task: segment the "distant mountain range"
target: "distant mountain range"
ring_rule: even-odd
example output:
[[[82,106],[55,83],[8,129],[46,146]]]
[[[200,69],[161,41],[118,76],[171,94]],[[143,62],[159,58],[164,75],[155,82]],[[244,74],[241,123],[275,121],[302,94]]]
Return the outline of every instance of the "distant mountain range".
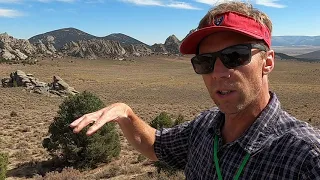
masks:
[[[74,28],[62,28],[64,29],[60,29],[48,32],[34,36],[30,38],[29,39],[30,43],[36,43],[40,40],[42,41],[46,41],[47,37],[50,36],[54,37],[55,41],[54,45],[56,49],[60,49],[66,44],[73,41],[74,42],[80,41],[80,40],[84,41],[92,39],[107,40],[117,41],[118,42],[122,44],[134,44],[132,45],[141,44],[148,46],[146,47],[150,46],[138,40],[124,34],[118,33],[111,34],[107,36],[103,37],[98,37]]]
[[[98,37],[74,28],[63,28],[34,36],[27,40],[19,40],[12,37],[5,33],[0,34],[0,57],[7,59],[24,59],[35,56],[69,56],[93,59],[98,58],[120,58],[120,59],[131,56],[143,56],[155,54],[169,55],[172,54],[179,55],[179,48],[181,41],[173,34],[166,39],[164,44],[160,44],[148,45],[136,39],[124,34],[118,33],[111,34],[103,37]],[[272,36],[272,46],[279,47],[276,51],[277,58],[305,61],[320,61],[320,51],[316,51],[320,48],[320,36]],[[294,47],[293,52],[296,52],[298,46],[305,47],[310,46],[314,47],[319,46],[314,52],[309,51],[308,53],[304,52],[300,47],[301,53],[297,56],[290,56],[278,49],[285,49],[282,47]]]
[[[275,46],[320,46],[320,36],[273,36],[272,39],[272,45]]]
[[[291,56],[284,53],[277,53],[277,52],[275,53],[276,59],[285,60],[293,60],[309,62],[320,62],[320,51],[315,51],[313,52],[304,54],[296,56]]]
[[[6,33],[0,34],[0,59],[19,61],[20,60],[26,60],[38,57],[63,57],[67,56],[72,57],[77,57],[89,59],[105,58],[120,59],[118,60],[131,59],[134,57],[154,55],[180,55],[179,49],[180,41],[175,35],[171,35],[166,39],[164,44],[155,44],[151,46],[144,43],[127,35],[119,33],[115,33],[104,37],[98,37],[74,28],[62,28],[64,29],[55,30],[34,36],[27,40],[15,38]]]
[[[33,43],[37,42],[40,38],[40,40],[45,38],[50,35],[51,36],[55,37],[56,40],[55,45],[56,43],[56,48],[60,48],[65,44],[72,41],[87,40],[95,38],[96,39],[101,39],[117,41],[121,43],[122,44],[143,44],[148,47],[151,45],[148,45],[142,42],[127,35],[120,33],[116,33],[112,34],[102,37],[95,36],[74,28],[62,28],[64,29],[60,29],[48,32],[31,37],[29,40],[32,44]],[[272,45],[275,46],[320,46],[320,36],[273,36],[272,39]]]

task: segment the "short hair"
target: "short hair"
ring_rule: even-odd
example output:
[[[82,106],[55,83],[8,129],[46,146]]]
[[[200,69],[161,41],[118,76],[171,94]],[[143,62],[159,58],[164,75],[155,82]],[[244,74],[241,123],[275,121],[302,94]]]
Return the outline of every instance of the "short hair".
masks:
[[[230,1],[232,2],[228,2],[220,4],[216,6],[209,10],[207,14],[203,17],[201,21],[199,22],[198,29],[200,29],[207,26],[212,23],[213,19],[214,21],[215,16],[226,12],[230,12],[230,11],[239,13],[252,18],[254,19],[261,24],[265,25],[269,30],[271,35],[272,31],[272,23],[270,19],[266,14],[255,8],[250,4],[248,3],[236,1]]]

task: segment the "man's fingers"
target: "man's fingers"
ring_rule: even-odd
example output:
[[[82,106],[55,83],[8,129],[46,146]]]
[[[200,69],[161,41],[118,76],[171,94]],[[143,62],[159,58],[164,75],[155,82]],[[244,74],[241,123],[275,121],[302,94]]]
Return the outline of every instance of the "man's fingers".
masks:
[[[105,124],[113,120],[110,116],[109,113],[109,111],[105,110],[107,111],[103,111],[101,115],[96,121],[88,130],[86,134],[88,135],[92,135],[93,134]]]
[[[80,132],[83,128],[94,122],[94,123],[88,130],[86,134],[88,135],[92,135],[93,134],[105,124],[111,121],[118,120],[116,119],[123,118],[127,118],[127,107],[122,103],[117,103],[112,105],[95,112],[87,114],[81,117],[70,124],[70,127],[74,128],[73,132],[77,133]]]
[[[100,115],[98,114],[100,114],[104,111],[101,111],[104,109],[102,109],[95,112],[89,113],[85,115],[84,115],[81,117],[72,122],[70,125],[71,128],[76,128],[74,127],[78,126],[79,123],[83,121],[82,120],[85,118],[87,118],[91,119],[91,122],[95,121],[98,117],[99,118]]]
[[[81,131],[84,127],[88,126],[89,124],[94,122],[98,119],[100,115],[99,114],[101,113],[97,112],[92,113],[88,114],[87,114],[83,116],[77,120],[75,121],[78,121],[79,119],[79,121],[75,127],[74,128],[73,132],[77,133]]]
[[[77,126],[82,120],[85,116],[83,116],[79,118],[74,121],[70,124],[70,127],[73,128]]]

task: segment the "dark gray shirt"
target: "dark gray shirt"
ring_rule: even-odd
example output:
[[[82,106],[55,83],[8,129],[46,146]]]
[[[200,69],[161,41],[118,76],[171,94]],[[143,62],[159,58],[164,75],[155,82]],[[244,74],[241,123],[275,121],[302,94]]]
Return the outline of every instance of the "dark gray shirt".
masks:
[[[286,179],[290,180],[297,179],[320,179],[320,131],[312,127],[305,122],[300,121],[290,115],[281,109],[279,101],[274,93],[271,93],[271,98],[269,103],[256,120],[238,140],[227,144],[222,143],[220,130],[224,122],[224,114],[216,107],[201,113],[194,121],[187,122],[172,128],[157,130],[154,148],[156,154],[159,160],[163,161],[170,165],[184,170],[187,179],[218,179],[213,159],[214,136],[218,134],[219,138],[218,157],[223,179],[233,179],[246,153],[250,153],[250,158],[242,172],[239,179],[264,179],[268,180],[273,179]]]

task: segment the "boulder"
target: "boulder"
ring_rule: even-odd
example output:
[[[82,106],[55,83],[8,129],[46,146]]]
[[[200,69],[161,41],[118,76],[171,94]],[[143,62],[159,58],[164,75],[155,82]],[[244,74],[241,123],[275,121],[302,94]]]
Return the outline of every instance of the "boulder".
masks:
[[[29,92],[41,94],[64,96],[74,95],[78,93],[75,89],[67,84],[63,79],[58,76],[53,76],[53,81],[52,83],[48,83],[42,82],[40,81],[31,74],[27,74],[20,70],[16,70],[18,71],[13,72],[10,74],[10,78],[4,78],[1,80],[3,88],[4,87],[25,87]]]
[[[2,52],[1,57],[4,59],[8,60],[12,60],[16,58],[16,56],[15,55],[10,53],[7,49],[3,49]]]
[[[15,55],[20,59],[18,60],[24,60],[28,58],[28,56],[21,52],[19,51],[21,50],[17,49],[14,51]]]

